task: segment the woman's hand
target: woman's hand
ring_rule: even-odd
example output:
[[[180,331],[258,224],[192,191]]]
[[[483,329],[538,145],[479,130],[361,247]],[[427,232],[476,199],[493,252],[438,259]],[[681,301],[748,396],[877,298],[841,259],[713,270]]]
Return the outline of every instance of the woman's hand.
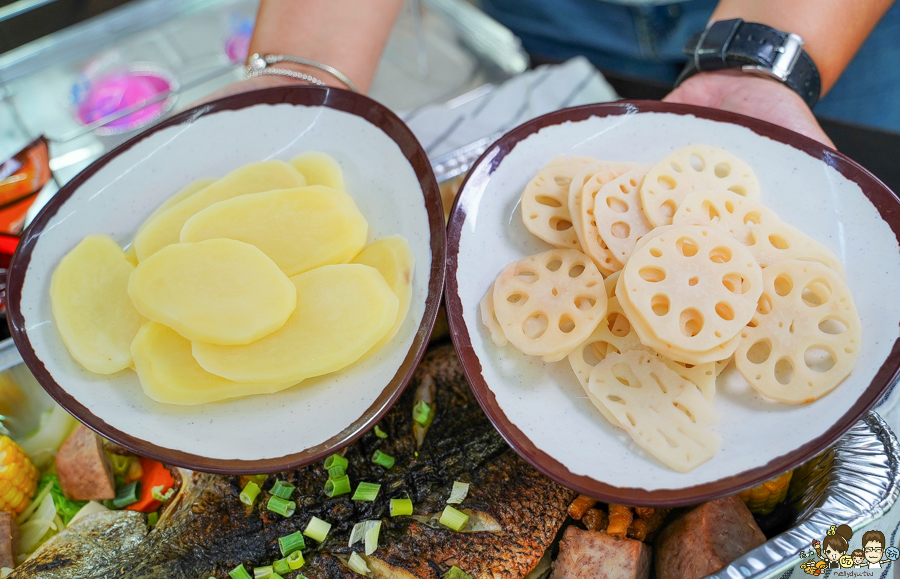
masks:
[[[776,124],[812,138],[830,147],[835,146],[819,125],[812,112],[800,96],[791,89],[776,80],[759,77],[739,71],[732,70],[701,73],[694,75],[665,97],[664,101],[678,103],[700,105],[743,114]]]

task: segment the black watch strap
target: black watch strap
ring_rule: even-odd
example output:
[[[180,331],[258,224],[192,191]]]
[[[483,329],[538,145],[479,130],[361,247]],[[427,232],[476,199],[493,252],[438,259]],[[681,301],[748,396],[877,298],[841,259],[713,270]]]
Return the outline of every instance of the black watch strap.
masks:
[[[799,36],[783,32],[763,24],[746,22],[740,19],[715,22],[702,32],[692,37],[684,47],[684,53],[691,58],[676,81],[676,86],[697,72],[718,70],[730,68],[741,68],[748,72],[774,78],[782,82],[800,95],[811,108],[817,103],[821,90],[821,80],[816,65],[802,47],[802,41]]]

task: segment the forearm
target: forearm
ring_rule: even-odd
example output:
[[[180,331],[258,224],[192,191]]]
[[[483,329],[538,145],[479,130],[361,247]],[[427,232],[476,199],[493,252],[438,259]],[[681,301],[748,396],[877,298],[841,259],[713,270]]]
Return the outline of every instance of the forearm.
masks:
[[[317,61],[334,67],[345,74],[365,93],[369,88],[382,52],[397,16],[403,5],[403,0],[261,0],[256,25],[250,47],[250,53],[271,54],[285,54]],[[332,86],[345,86],[329,75],[317,69],[290,64],[289,67],[312,75]]]
[[[870,33],[893,0],[721,0],[712,16],[711,21],[739,18],[749,22],[757,22],[800,35],[805,41],[804,48],[817,65],[822,81],[822,96],[831,88]]]

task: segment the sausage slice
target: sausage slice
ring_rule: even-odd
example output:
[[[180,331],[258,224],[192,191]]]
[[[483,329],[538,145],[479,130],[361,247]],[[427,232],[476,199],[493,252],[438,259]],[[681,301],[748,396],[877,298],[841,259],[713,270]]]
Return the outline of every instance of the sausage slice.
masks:
[[[618,539],[612,537],[603,531],[587,531],[574,526],[568,526],[560,542],[560,550],[549,579],[647,579],[650,571],[650,548],[641,542],[626,538]]]
[[[66,497],[75,500],[102,500],[115,498],[115,484],[110,462],[103,449],[100,437],[83,425],[79,425],[64,443],[56,456],[56,466],[62,490]]]

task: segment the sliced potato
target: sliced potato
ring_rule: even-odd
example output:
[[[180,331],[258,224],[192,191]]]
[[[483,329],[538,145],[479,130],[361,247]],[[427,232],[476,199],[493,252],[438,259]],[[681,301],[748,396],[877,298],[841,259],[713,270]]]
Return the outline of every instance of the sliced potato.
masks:
[[[52,277],[50,290],[51,306],[61,336],[73,358],[90,371],[102,374],[111,374],[129,367],[132,362],[130,344],[138,330],[145,321],[132,304],[126,291],[130,274],[135,269],[117,243],[106,235],[92,235],[85,238],[61,260]]]
[[[219,238],[235,239],[258,247],[276,263],[286,275],[291,276],[328,264],[346,263],[364,247],[367,239],[368,225],[351,198],[328,187],[317,185],[294,189],[288,189],[245,195],[217,203],[196,214],[185,223],[180,238],[183,243]]]
[[[150,215],[141,225],[138,230],[139,232],[147,224],[151,222],[154,218],[165,211],[196,193],[206,188],[217,181],[213,178],[198,179],[190,183],[168,198],[153,211]]]
[[[271,259],[253,245],[230,239],[213,239],[195,243],[177,244],[167,246],[139,264],[128,281],[128,293],[138,311],[151,320],[167,325],[188,339],[228,345],[246,344],[259,339],[281,328],[295,309],[297,294],[294,286]]]
[[[267,161],[245,165],[233,171],[206,188],[199,191],[160,213],[141,228],[135,238],[134,243],[139,261],[143,261],[157,251],[170,244],[178,243],[181,230],[185,222],[192,216],[215,203],[242,195],[280,189],[301,187],[306,185],[306,178],[292,166],[282,161]]]
[[[222,346],[196,341],[192,343],[193,356],[206,371],[239,382],[286,383],[329,373],[343,368],[357,360],[388,332],[396,320],[399,301],[382,275],[374,268],[359,264],[340,264],[324,266],[290,278],[296,288],[297,307],[283,328],[264,338],[245,346]]]
[[[309,185],[324,185],[345,192],[344,180],[340,166],[329,154],[315,151],[308,151],[297,156],[289,162],[304,175]]]
[[[145,394],[158,402],[182,405],[193,405],[250,395],[276,392],[292,386],[293,382],[282,384],[261,384],[237,383],[209,373],[202,369],[191,354],[191,343],[169,327],[156,322],[150,322],[141,327],[131,345],[131,350],[136,370]]]
[[[371,266],[378,270],[385,279],[399,301],[399,305],[396,318],[392,327],[371,349],[369,353],[373,353],[382,347],[394,337],[406,316],[410,304],[414,264],[414,257],[408,241],[403,236],[394,235],[376,240],[355,257],[351,262]]]

